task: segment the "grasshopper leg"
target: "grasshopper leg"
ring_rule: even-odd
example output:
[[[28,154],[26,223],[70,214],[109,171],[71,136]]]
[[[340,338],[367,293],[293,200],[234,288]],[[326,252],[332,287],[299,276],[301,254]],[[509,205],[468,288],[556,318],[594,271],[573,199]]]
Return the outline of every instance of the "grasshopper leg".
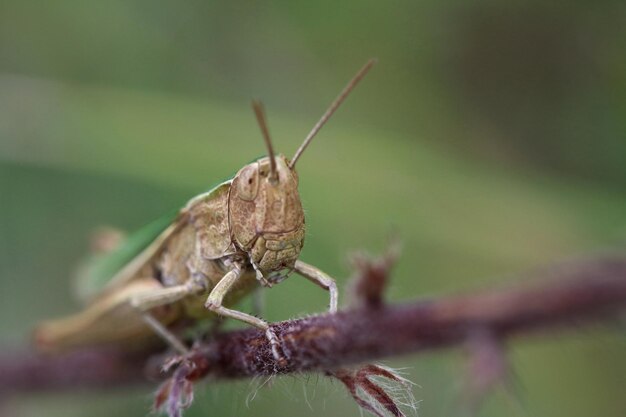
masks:
[[[135,295],[130,301],[131,306],[137,310],[141,315],[146,324],[152,328],[156,334],[163,338],[168,344],[182,354],[187,354],[188,350],[184,343],[161,323],[150,314],[149,310],[153,308],[173,303],[182,299],[188,296],[202,291],[202,287],[195,282],[190,280],[185,284],[161,289],[145,293]]]
[[[188,348],[185,345],[175,334],[170,331],[161,323],[156,319],[148,312],[140,312],[142,318],[147,325],[151,327],[153,331],[169,344],[172,347],[182,355],[187,355],[189,352]]]
[[[295,271],[312,282],[330,292],[330,303],[329,312],[333,313],[337,312],[338,300],[338,289],[335,280],[322,271],[315,267],[299,260],[295,261]]]
[[[232,318],[249,324],[265,331],[267,339],[269,340],[274,358],[279,362],[284,362],[284,358],[280,351],[280,345],[276,334],[267,322],[255,316],[224,307],[222,303],[225,297],[242,275],[242,269],[240,265],[235,265],[232,270],[227,273],[215,286],[210,293],[204,306],[219,315]]]

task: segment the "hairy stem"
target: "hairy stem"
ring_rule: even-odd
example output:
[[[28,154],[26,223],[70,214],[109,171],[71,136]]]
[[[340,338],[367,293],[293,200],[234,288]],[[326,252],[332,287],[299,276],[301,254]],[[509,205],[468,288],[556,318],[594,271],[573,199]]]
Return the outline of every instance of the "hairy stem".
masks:
[[[281,322],[273,325],[287,359],[283,365],[276,362],[264,332],[250,329],[226,333],[199,347],[185,361],[191,370],[186,378],[193,381],[209,375],[216,378],[236,378],[309,371],[327,371],[348,365],[422,351],[462,345],[478,334],[487,333],[496,340],[525,335],[535,331],[569,327],[577,329],[582,322],[599,322],[626,310],[626,257],[614,257],[568,265],[535,274],[531,285],[517,285],[467,294],[416,301],[397,305],[366,306],[361,308]],[[31,353],[6,352],[0,355],[0,394],[9,392],[137,383],[146,380],[146,374],[159,378],[161,359],[148,361],[153,351],[130,354],[109,350],[91,350],[71,353],[61,356],[42,357]]]

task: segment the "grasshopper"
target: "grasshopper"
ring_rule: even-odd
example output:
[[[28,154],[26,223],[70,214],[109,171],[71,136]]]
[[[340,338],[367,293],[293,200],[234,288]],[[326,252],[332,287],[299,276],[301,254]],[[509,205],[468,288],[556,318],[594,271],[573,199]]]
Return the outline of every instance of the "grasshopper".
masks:
[[[298,259],[303,245],[305,234],[304,215],[298,191],[298,176],[294,166],[311,141],[376,61],[370,60],[356,74],[322,116],[290,160],[283,155],[274,153],[262,104],[253,100],[253,106],[269,155],[246,165],[232,178],[189,200],[186,205],[171,216],[151,224],[128,238],[109,253],[95,260],[85,269],[83,278],[88,284],[87,304],[82,311],[68,317],[44,322],[35,331],[35,342],[43,351],[58,351],[93,345],[112,344],[129,347],[140,346],[161,338],[182,354],[189,352],[187,346],[170,328],[178,323],[193,322],[217,315],[242,321],[265,331],[275,357],[281,358],[279,342],[269,323],[253,315],[229,308],[232,304],[259,287],[269,287],[282,281],[294,271],[330,293],[330,314],[337,311],[338,293],[335,281],[321,270]]]

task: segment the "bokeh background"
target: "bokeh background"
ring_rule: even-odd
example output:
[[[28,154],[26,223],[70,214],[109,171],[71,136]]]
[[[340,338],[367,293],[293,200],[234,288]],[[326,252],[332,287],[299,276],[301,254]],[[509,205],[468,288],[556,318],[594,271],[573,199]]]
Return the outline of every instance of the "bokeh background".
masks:
[[[536,267],[556,261],[624,249],[626,225],[626,6],[623,2],[455,1],[187,1],[1,1],[0,9],[0,348],[23,346],[36,321],[76,311],[70,283],[75,266],[88,252],[89,233],[102,224],[133,230],[232,173],[265,150],[249,102],[254,97],[264,99],[276,148],[290,156],[342,86],[367,59],[375,55],[380,61],[299,161],[300,191],[307,214],[308,233],[303,258],[334,275],[343,287],[351,273],[345,258],[352,249],[382,250],[390,233],[398,231],[404,242],[404,254],[396,269],[389,297],[397,301],[497,285]],[[519,341],[510,345],[515,387],[512,398],[500,391],[489,399],[481,416],[624,416],[626,361],[623,333],[599,328]],[[189,416],[357,416],[360,412],[341,387],[315,375],[281,378],[247,404],[259,380],[201,385]],[[146,416],[153,386],[12,397],[3,410],[14,416]],[[462,352],[451,351],[399,358],[386,363],[405,368],[414,383],[421,416],[456,416],[464,368]],[[296,277],[267,292],[267,318],[274,321],[322,310],[327,303],[326,294]]]

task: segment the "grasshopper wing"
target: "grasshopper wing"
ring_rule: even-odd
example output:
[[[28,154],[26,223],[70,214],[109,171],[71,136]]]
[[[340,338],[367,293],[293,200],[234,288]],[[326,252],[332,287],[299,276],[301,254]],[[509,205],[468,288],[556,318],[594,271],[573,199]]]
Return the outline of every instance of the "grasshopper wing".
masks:
[[[143,228],[131,235],[119,246],[110,253],[97,257],[83,270],[78,283],[78,294],[81,300],[88,301],[98,298],[139,278],[144,278],[140,272],[149,265],[181,228],[190,222],[195,226],[198,234],[198,239],[208,242],[213,242],[214,246],[206,251],[214,256],[206,256],[215,259],[220,253],[225,253],[230,244],[227,214],[228,210],[227,203],[231,180],[220,184],[209,191],[195,197],[188,202],[183,209],[178,210],[150,223]],[[212,214],[212,224],[206,224],[206,211]]]
[[[127,237],[120,245],[108,253],[94,256],[81,268],[76,285],[76,291],[79,298],[84,301],[89,301],[99,294],[112,283],[114,277],[128,265],[154,243],[166,240],[173,232],[170,227],[176,223],[178,216],[177,212],[172,212],[148,224],[141,229]]]

